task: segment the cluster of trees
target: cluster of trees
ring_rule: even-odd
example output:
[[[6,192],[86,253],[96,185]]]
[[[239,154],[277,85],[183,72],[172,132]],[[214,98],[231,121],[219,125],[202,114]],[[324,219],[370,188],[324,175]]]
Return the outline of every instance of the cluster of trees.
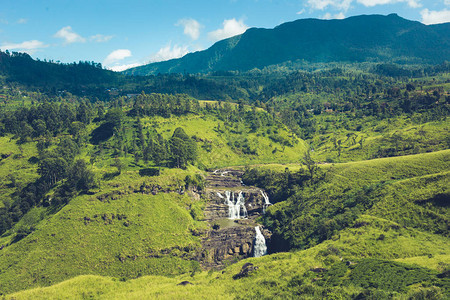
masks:
[[[360,214],[371,207],[374,202],[372,195],[378,186],[365,187],[353,193],[344,195],[344,200],[333,203],[325,203],[315,200],[314,195],[305,200],[305,195],[314,194],[313,190],[318,183],[323,180],[325,173],[316,167],[315,163],[306,154],[302,161],[308,167],[292,173],[287,167],[284,172],[261,169],[247,169],[243,176],[243,180],[247,184],[255,185],[263,188],[268,192],[273,203],[288,199],[282,209],[268,210],[264,218],[265,224],[269,226],[273,232],[272,241],[273,251],[287,251],[293,248],[302,249],[315,245],[330,238],[336,232],[351,225]]]
[[[129,113],[130,116],[158,116],[169,117],[172,115],[180,116],[185,114],[198,112],[200,108],[199,102],[185,94],[177,94],[173,95],[169,94],[158,94],[154,93],[146,95],[143,91],[141,94],[135,97],[132,109]]]
[[[70,137],[63,137],[53,150],[49,150],[51,144],[47,142],[38,147],[39,155],[35,160],[38,165],[38,170],[39,178],[22,188],[18,188],[17,192],[13,194],[13,199],[4,202],[4,206],[0,208],[0,234],[11,228],[25,214],[34,206],[40,205],[58,207],[65,204],[76,194],[80,192],[85,192],[96,186],[94,175],[83,159],[74,159],[79,152],[79,148],[76,142]],[[57,188],[51,198],[45,198],[45,196],[52,188]],[[10,178],[12,185],[16,184],[14,178]]]
[[[115,165],[120,173],[121,165],[119,157],[123,157],[130,154],[134,156],[135,162],[139,163],[141,160],[146,163],[152,162],[156,166],[165,166],[181,168],[185,168],[189,163],[193,164],[196,160],[197,156],[197,145],[194,139],[188,136],[181,127],[176,128],[173,134],[169,139],[165,139],[157,130],[152,128],[145,133],[141,120],[138,116],[135,121],[134,132],[133,130],[131,141],[127,138],[127,132],[122,122],[123,112],[119,109],[113,109],[107,112],[106,118],[108,127],[112,127],[112,137],[109,144],[112,146],[113,155],[117,157]],[[98,147],[104,147],[101,142]]]
[[[40,90],[52,96],[56,96],[59,90],[67,90],[76,95],[83,96],[97,97],[101,99],[107,99],[108,94],[103,91],[109,87],[123,84],[122,76],[117,73],[102,68],[101,64],[89,61],[83,61],[67,64],[57,62],[33,60],[27,53],[7,52],[0,51],[0,74],[5,76],[8,82],[17,82],[28,87],[30,89]]]
[[[45,102],[29,106],[21,106],[12,111],[5,111],[0,116],[0,135],[10,133],[20,137],[20,142],[24,142],[32,138],[53,137],[65,132],[71,133],[75,136],[79,136],[86,125],[90,124],[93,118],[103,111],[103,105],[99,104],[96,107],[86,100],[82,100],[75,104],[64,102],[60,103],[50,102]]]

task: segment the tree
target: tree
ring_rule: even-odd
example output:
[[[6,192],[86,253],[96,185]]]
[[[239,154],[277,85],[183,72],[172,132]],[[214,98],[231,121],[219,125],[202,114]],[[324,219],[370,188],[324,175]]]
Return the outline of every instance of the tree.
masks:
[[[169,142],[170,148],[171,159],[173,164],[179,168],[186,168],[187,163],[196,161],[197,155],[197,146],[195,142],[186,134],[182,128],[178,127],[175,130]]]
[[[121,158],[115,158],[114,163],[110,165],[113,167],[116,167],[119,174],[121,174],[122,168],[123,168],[123,164],[121,160],[119,159]]]
[[[122,124],[124,116],[123,112],[121,108],[111,108],[106,114],[105,118],[107,122],[111,124],[113,128],[120,128]]]
[[[82,159],[77,159],[68,172],[68,181],[65,183],[79,191],[87,191],[95,186],[94,175],[92,171],[87,168],[86,162]]]
[[[160,134],[157,134],[157,135],[156,139],[150,139],[148,140],[148,144],[149,154],[155,165],[161,165],[161,163],[165,161],[168,157],[167,144],[166,142]]]
[[[310,176],[311,182],[312,180],[314,175],[318,168],[316,163],[312,158],[310,149],[308,148],[303,157],[302,162],[307,168]]]
[[[61,157],[51,157],[51,156],[41,160],[38,167],[38,172],[41,176],[41,177],[48,185],[52,186],[65,177],[68,165],[67,161]]]
[[[74,140],[68,137],[66,137],[61,139],[56,149],[56,156],[64,159],[70,164],[72,163],[75,157],[79,152],[79,148],[77,144],[74,141]]]

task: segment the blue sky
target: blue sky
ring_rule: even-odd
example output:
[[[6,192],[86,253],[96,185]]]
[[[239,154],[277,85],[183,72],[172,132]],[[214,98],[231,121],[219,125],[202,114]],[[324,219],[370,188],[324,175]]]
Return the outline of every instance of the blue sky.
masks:
[[[71,62],[83,60],[99,62],[111,69],[118,70],[151,62],[180,57],[189,52],[206,49],[218,40],[242,33],[249,27],[272,28],[282,23],[302,18],[319,18],[323,19],[340,18],[363,14],[383,14],[396,13],[402,17],[428,24],[450,22],[450,0],[195,0],[185,1],[163,0],[128,0],[124,1],[112,0],[55,0],[51,1],[27,0],[0,0],[0,50],[6,50],[27,52],[35,58],[66,62]]]

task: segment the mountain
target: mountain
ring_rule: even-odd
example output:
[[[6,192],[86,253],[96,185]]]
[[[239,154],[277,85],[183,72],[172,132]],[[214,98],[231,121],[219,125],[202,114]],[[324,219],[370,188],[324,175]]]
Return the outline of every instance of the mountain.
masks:
[[[102,98],[104,90],[119,83],[122,76],[120,74],[102,68],[101,64],[93,62],[85,61],[76,62],[68,64],[56,63],[52,61],[45,61],[35,60],[29,55],[25,53],[13,52],[4,52],[0,51],[0,77],[7,82],[14,82],[26,86],[30,89],[35,89],[55,95],[58,90],[65,90],[78,95],[93,94],[99,98]]]
[[[387,16],[377,15],[364,15],[351,17],[341,20],[302,19],[282,24],[272,29],[250,28],[245,33],[218,42],[206,50],[188,54],[181,58],[146,65],[126,70],[124,73],[130,75],[145,75],[161,73],[204,73],[212,71],[238,70],[245,71],[297,60],[302,60],[313,63],[322,62],[361,62],[365,61],[386,62],[413,62],[440,63],[450,59],[450,23],[434,25],[425,25],[419,22],[407,20],[395,14],[391,14]]]

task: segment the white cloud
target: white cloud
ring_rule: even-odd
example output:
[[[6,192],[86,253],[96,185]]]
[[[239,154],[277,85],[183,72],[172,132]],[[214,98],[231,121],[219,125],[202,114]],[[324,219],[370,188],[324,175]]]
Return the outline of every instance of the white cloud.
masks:
[[[336,9],[347,11],[350,7],[350,6],[353,1],[354,0],[308,0],[308,4],[312,9],[321,10],[322,10],[328,7],[328,6],[332,7]],[[365,1],[369,1],[371,0],[367,0]]]
[[[417,8],[422,6],[419,2],[421,1],[419,0],[357,0],[358,3],[362,4],[367,7],[372,7],[378,5],[382,5],[398,3],[405,2],[411,7],[413,8]]]
[[[189,35],[192,40],[196,40],[198,39],[200,35],[200,31],[203,26],[197,21],[193,19],[181,19],[174,25],[179,26],[183,26],[184,28],[184,34]]]
[[[420,0],[307,0],[308,6],[315,10],[323,10],[329,7],[340,10],[347,11],[351,5],[354,1],[367,7],[371,7],[379,5],[384,5],[398,3],[406,3],[412,8],[416,8],[421,7]],[[443,0],[446,1],[450,1],[450,0]]]
[[[31,40],[29,41],[25,41],[21,43],[9,43],[1,44],[0,49],[7,50],[12,50],[20,52],[25,52],[29,54],[32,54],[41,49],[49,46],[40,41],[36,40]]]
[[[418,8],[422,6],[423,5],[418,2],[419,1],[413,0],[409,0],[407,1],[409,6],[413,8]]]
[[[131,57],[132,55],[130,50],[126,49],[119,49],[110,53],[105,59],[103,63],[103,65],[108,66],[110,66],[128,57]]]
[[[16,21],[18,22],[16,23],[21,24],[26,24],[28,20],[24,18],[22,18]]]
[[[106,68],[113,71],[120,72],[125,70],[131,68],[137,67],[142,65],[144,64],[138,63],[133,63],[131,64],[117,65],[110,67]]]
[[[223,24],[223,28],[218,29],[209,33],[208,35],[211,40],[216,41],[228,38],[237,35],[244,33],[248,28],[248,26],[244,23],[242,19],[238,21],[234,18],[232,19],[228,19],[224,20]]]
[[[65,44],[77,43],[78,42],[83,43],[87,40],[86,39],[76,33],[72,30],[71,26],[66,26],[61,29],[56,33],[55,33],[54,37],[63,39]]]
[[[327,13],[323,16],[322,15],[322,19],[327,19],[325,20],[334,19],[344,19],[345,17],[345,16],[341,11],[340,13],[332,15],[333,14]]]
[[[102,42],[106,42],[112,39],[114,37],[111,35],[107,35],[97,34],[95,35],[94,35],[89,38],[91,40],[89,41]]]
[[[189,53],[188,46],[181,46],[175,45],[172,47],[170,43],[169,44],[162,48],[155,54],[151,57],[150,62],[155,62],[164,61],[172,59],[179,58]]]
[[[440,11],[430,11],[427,9],[423,9],[420,13],[422,17],[422,23],[427,24],[434,24],[450,22],[450,10],[444,9]]]
[[[303,9],[299,11],[295,14],[299,15],[303,14],[305,11],[305,9]],[[449,0],[449,1],[450,1],[450,0]]]

